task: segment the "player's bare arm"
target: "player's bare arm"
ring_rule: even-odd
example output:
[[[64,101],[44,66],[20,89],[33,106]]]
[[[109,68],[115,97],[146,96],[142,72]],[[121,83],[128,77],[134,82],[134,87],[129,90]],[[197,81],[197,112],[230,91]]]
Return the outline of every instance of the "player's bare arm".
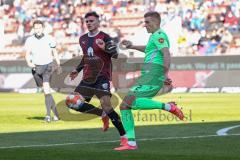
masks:
[[[60,61],[56,48],[52,48],[52,51],[53,57],[55,60],[57,64],[57,74],[61,74],[62,73],[62,69],[60,65]]]
[[[30,51],[27,50],[25,56],[26,61],[28,66],[32,68],[36,67],[35,66],[35,64],[33,64],[30,57],[32,57],[30,55]]]
[[[164,72],[166,79],[165,84],[171,84],[172,82],[170,78],[169,79],[168,74],[170,67],[171,60],[169,48],[164,48],[160,51],[162,51],[164,59]]]
[[[53,56],[58,66],[60,66],[60,61],[56,48],[52,48],[52,50]]]
[[[124,40],[119,44],[126,47],[124,48],[130,49],[134,49],[139,51],[144,52],[144,51],[146,47],[147,46],[141,46],[133,45],[131,41],[125,40]]]
[[[164,70],[165,74],[168,74],[170,67],[171,57],[170,56],[170,52],[168,48],[164,48],[160,51],[162,51],[164,59]]]

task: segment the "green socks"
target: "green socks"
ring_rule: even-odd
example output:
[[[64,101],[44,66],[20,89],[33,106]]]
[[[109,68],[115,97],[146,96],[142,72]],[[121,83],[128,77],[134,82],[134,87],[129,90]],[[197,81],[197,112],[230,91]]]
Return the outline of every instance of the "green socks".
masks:
[[[169,104],[156,101],[149,98],[137,98],[134,102],[132,106],[132,109],[137,110],[146,110],[157,109],[161,109],[169,111],[170,109],[170,108]],[[135,136],[134,123],[134,119],[131,108],[127,110],[120,110],[123,124],[124,128],[126,132],[126,135],[129,141],[135,141]]]
[[[134,141],[135,139],[134,121],[134,118],[131,110],[130,109],[128,110],[120,110],[121,114],[121,116],[124,128],[126,132],[126,135],[129,141]]]
[[[151,98],[137,98],[133,104],[132,107],[132,109],[136,110],[141,109],[139,110],[144,110],[159,109],[164,109],[165,105],[165,103],[164,103],[150,99]]]

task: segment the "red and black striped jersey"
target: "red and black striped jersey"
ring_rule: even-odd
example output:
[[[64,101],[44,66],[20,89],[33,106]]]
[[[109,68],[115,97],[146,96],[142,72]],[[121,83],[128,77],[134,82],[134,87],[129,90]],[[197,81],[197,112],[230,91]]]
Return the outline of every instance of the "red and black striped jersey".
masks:
[[[79,43],[82,49],[83,53],[83,57],[81,62],[77,68],[78,72],[82,67],[83,69],[83,79],[96,79],[99,75],[104,76],[108,79],[111,80],[112,68],[112,63],[111,59],[112,55],[103,50],[97,45],[96,41],[99,39],[103,40],[106,43],[110,41],[111,41],[111,39],[109,35],[101,31],[94,36],[91,36],[87,33],[83,35],[79,38]]]

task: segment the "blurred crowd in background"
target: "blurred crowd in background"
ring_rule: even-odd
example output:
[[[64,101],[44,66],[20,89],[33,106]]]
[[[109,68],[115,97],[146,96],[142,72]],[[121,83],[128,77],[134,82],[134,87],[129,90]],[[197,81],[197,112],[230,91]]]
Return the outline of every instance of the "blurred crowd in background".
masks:
[[[134,43],[144,44],[137,37],[147,36],[143,27],[143,16],[145,12],[153,10],[160,12],[162,19],[162,27],[167,29],[170,34],[170,39],[172,39],[174,49],[173,56],[199,56],[240,54],[240,0],[128,0],[38,0],[0,0],[0,60],[7,60],[20,59],[24,57],[23,46],[27,37],[32,34],[31,28],[33,20],[38,19],[45,21],[45,33],[53,35],[57,41],[57,46],[61,59],[69,59],[82,53],[78,44],[78,39],[80,35],[86,33],[86,29],[83,18],[85,13],[89,11],[95,11],[101,15],[101,30],[110,34],[117,43],[122,39],[131,39]]]

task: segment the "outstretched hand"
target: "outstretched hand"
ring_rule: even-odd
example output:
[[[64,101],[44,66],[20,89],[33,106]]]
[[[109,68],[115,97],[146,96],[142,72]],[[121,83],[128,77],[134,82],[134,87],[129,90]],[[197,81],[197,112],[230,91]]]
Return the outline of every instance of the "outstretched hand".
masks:
[[[77,70],[73,70],[70,74],[71,81],[72,80],[74,80],[78,75],[78,74]]]
[[[35,68],[36,66],[36,65],[32,63],[28,63],[28,66],[31,68]]]
[[[100,49],[101,48],[103,50],[105,50],[105,42],[101,39],[96,39],[96,43]]]
[[[132,42],[127,40],[122,40],[124,41],[120,42],[120,45],[128,49],[132,47]]]
[[[166,78],[164,82],[164,85],[172,85],[172,80],[170,78]]]

